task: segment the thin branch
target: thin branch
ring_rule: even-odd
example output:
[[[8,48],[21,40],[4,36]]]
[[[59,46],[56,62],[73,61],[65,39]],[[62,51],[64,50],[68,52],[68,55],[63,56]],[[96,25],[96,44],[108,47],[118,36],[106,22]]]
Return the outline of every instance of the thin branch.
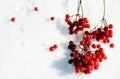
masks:
[[[103,4],[104,8],[103,13],[103,21],[105,19],[106,7],[106,5],[105,0],[103,0]]]
[[[77,20],[77,17],[80,17],[80,14],[79,13],[81,8],[81,12],[82,14],[81,13],[83,19],[83,13],[84,15],[83,11],[82,2],[82,0],[78,0],[78,5],[76,17]]]

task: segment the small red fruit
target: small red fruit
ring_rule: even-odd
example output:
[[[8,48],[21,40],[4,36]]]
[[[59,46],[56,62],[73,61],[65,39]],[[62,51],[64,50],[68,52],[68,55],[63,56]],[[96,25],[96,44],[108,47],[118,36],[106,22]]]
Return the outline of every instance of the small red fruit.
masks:
[[[80,72],[80,69],[79,68],[75,68],[75,72],[78,73]]]
[[[56,44],[52,46],[56,49],[57,47],[58,49],[58,45]]]
[[[51,52],[54,51],[54,47],[50,47],[49,49]]]
[[[92,48],[96,48],[96,45],[94,44],[92,44]]]
[[[99,45],[98,43],[97,48],[99,48],[100,50],[101,47],[100,43]]]
[[[84,51],[86,51],[86,53],[89,49],[89,47],[84,47]]]
[[[69,41],[69,44],[73,44],[73,41]]]
[[[52,17],[50,18],[52,22],[53,21],[55,20],[55,17]]]
[[[84,67],[81,67],[79,68],[82,73],[84,71]]]
[[[83,20],[86,22],[84,23],[88,23],[89,22],[87,18],[83,18]]]
[[[11,19],[11,22],[15,22],[16,20],[15,16],[14,18],[13,16]]]
[[[112,23],[111,25],[110,23],[109,28],[112,29],[113,27]]]
[[[34,7],[34,11],[38,12],[37,11],[40,9],[38,7]]]
[[[68,18],[71,16],[68,14],[66,14],[65,17]]]
[[[82,41],[81,40],[80,45],[84,45],[85,43],[86,42]]]
[[[82,31],[83,31],[83,27],[79,27],[79,30]]]
[[[114,44],[112,42],[110,45],[111,48],[114,48]]]

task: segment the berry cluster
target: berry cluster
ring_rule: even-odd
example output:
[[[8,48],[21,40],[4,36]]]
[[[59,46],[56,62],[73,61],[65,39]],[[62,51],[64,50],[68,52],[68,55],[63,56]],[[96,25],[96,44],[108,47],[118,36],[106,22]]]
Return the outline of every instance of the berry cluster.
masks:
[[[99,62],[102,62],[103,60],[104,58],[104,60],[108,58],[107,57],[104,53],[104,51],[102,47],[101,49],[101,45],[97,44],[99,45],[92,44],[91,46],[94,48],[96,48],[96,50],[94,51],[89,51],[91,50],[87,51],[83,49],[81,50],[83,51],[80,51],[76,49],[78,47],[71,41],[70,40],[68,48],[73,52],[71,53],[70,54],[71,59],[67,62],[70,64],[73,64],[75,67],[75,72],[77,73],[81,72],[82,74],[82,72],[86,74],[90,74],[92,70],[95,70],[93,69],[97,70],[99,66]]]
[[[96,30],[92,32],[93,36],[93,38],[94,38],[98,41],[102,40],[104,44],[105,43],[110,43],[109,37],[110,38],[114,37],[113,36],[113,30],[112,32],[113,25],[111,24],[108,26],[103,27],[105,28],[99,28]]]
[[[81,18],[77,21],[72,22],[71,23],[69,14],[66,14],[65,19],[65,21],[69,26],[68,30],[69,28],[69,34],[78,34],[79,31],[83,31],[84,28],[90,28],[90,25],[87,23],[89,22],[87,18],[82,18],[84,19]]]
[[[73,64],[75,68],[75,72],[78,73],[82,72],[80,73],[90,74],[92,70],[97,70],[99,67],[99,63],[106,59],[107,59],[107,57],[104,52],[104,50],[100,44],[96,44],[92,43],[94,38],[98,43],[101,39],[106,45],[106,43],[110,43],[110,38],[114,37],[113,36],[113,34],[112,30],[113,26],[111,23],[109,26],[105,25],[102,27],[96,29],[95,27],[95,29],[91,31],[90,29],[90,25],[88,19],[86,18],[79,18],[79,19],[72,22],[71,20],[70,22],[71,15],[70,17],[68,13],[65,17],[65,22],[68,24],[69,28],[68,26],[69,34],[71,35],[75,34],[76,35],[82,35],[79,33],[83,33],[82,34],[83,39],[77,42],[79,43],[75,44],[74,41],[69,41],[68,49],[72,50],[71,51],[70,56],[71,57],[69,61],[68,62],[69,64]],[[113,49],[114,45],[112,42],[110,45],[111,49],[112,47]],[[103,23],[104,25],[104,22]]]

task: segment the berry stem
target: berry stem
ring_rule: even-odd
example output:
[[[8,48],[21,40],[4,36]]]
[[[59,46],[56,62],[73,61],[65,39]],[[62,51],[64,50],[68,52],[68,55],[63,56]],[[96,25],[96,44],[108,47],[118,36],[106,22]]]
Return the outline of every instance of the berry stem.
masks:
[[[103,0],[104,11],[103,12],[103,19],[105,19],[106,7],[105,0]]]
[[[82,52],[84,49],[79,45],[78,45]]]
[[[76,17],[76,20],[80,18],[80,14],[79,13],[81,7],[81,11],[82,15],[81,13],[83,19],[83,9],[82,4],[82,0],[78,0],[78,5]]]
[[[103,0],[103,9],[104,7],[103,12],[103,16],[101,22],[100,20],[100,25],[101,27],[99,28],[105,28],[103,27],[108,26],[107,22],[105,18],[106,10],[106,4],[105,0]],[[93,27],[93,30],[97,28],[98,25],[99,27],[99,22],[94,29]]]

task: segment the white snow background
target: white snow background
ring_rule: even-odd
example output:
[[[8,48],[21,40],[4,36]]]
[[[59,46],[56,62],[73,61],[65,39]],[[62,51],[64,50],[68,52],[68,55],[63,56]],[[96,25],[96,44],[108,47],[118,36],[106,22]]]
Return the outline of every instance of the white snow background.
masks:
[[[110,50],[109,45],[104,45],[105,49],[105,53],[107,54],[108,58],[107,60],[103,61],[100,65],[99,70],[91,72],[93,73],[89,75],[80,74],[76,74],[74,71],[74,67],[73,67],[67,63],[68,58],[69,60],[69,55],[70,51],[67,48],[67,44],[70,39],[72,39],[72,37],[68,35],[67,26],[64,22],[64,17],[66,13],[70,13],[71,15],[76,13],[77,5],[77,0],[0,0],[0,79],[120,79],[120,25],[120,0],[106,0],[106,18],[108,23],[110,23],[114,24],[114,37],[110,40],[115,44],[115,48]],[[88,18],[92,27],[93,27],[101,20],[103,11],[103,5],[102,0],[83,0],[84,16]],[[54,44],[58,44],[58,48],[53,52],[51,52],[47,49]],[[9,21],[11,17],[16,17],[16,22],[13,23]],[[52,22],[48,19],[52,16],[56,17],[55,18],[55,21]],[[32,9],[37,6],[38,8],[39,6],[39,10],[40,11],[36,12]]]

